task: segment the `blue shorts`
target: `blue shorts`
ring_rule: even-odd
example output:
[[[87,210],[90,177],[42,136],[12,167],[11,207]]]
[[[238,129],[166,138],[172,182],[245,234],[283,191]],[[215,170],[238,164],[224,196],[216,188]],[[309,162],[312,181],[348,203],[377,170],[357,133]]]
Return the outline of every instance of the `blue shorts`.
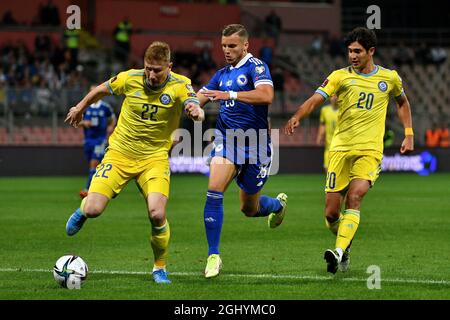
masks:
[[[271,163],[272,148],[270,141],[259,148],[240,147],[228,147],[226,141],[227,140],[214,140],[214,148],[213,148],[210,155],[211,157],[221,157],[226,158],[235,164],[238,170],[238,172],[235,178],[237,184],[246,194],[254,194],[260,191],[268,179]]]
[[[106,139],[103,139],[99,140],[89,140],[85,141],[84,146],[84,153],[87,160],[89,162],[92,160],[96,160],[100,161],[103,159],[105,152],[106,143]]]

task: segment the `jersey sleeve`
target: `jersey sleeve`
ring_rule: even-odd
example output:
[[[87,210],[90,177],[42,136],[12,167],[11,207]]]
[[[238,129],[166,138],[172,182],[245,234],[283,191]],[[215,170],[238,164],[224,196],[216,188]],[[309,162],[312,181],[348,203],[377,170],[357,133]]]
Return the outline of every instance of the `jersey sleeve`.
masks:
[[[220,83],[220,71],[217,71],[211,79],[208,84],[203,87],[202,88],[200,91],[203,90],[220,90],[219,81]]]
[[[261,61],[262,62],[255,65],[252,64],[250,68],[249,72],[252,78],[254,85],[255,89],[258,85],[264,84],[267,84],[273,86],[273,84],[271,76],[270,71],[267,65]],[[261,60],[256,60],[259,61]]]
[[[120,95],[124,93],[125,92],[125,88],[126,82],[128,78],[127,72],[120,72],[119,74],[115,76],[108,80],[105,84],[112,95]]]
[[[404,91],[401,78],[396,71],[393,71],[392,86],[391,93],[390,91],[391,96],[395,97],[395,98],[400,96],[404,94]]]
[[[322,84],[315,92],[320,94],[326,99],[331,96],[335,94],[338,91],[339,87],[339,75],[336,70],[328,76]]]
[[[191,84],[191,83],[190,79],[189,81],[184,83],[180,85],[180,89],[178,90],[179,94],[180,94],[179,99],[184,106],[187,104],[191,102],[198,105],[200,104],[195,92]]]

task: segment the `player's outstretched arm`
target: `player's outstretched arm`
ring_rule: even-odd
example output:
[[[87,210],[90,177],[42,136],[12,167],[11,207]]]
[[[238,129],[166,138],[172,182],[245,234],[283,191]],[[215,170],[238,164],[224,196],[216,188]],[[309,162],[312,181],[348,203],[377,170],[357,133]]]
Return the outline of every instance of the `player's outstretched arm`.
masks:
[[[206,97],[211,101],[226,100],[237,100],[246,103],[254,105],[265,105],[271,104],[273,100],[274,94],[273,86],[265,84],[261,84],[253,90],[247,91],[237,91],[239,92],[231,91],[207,90],[203,90],[198,93]]]
[[[401,153],[404,154],[408,153],[414,150],[414,138],[412,126],[412,118],[410,105],[406,95],[402,94],[402,95],[396,98],[398,115],[405,129],[405,137],[402,143],[400,150]]]
[[[70,108],[70,109],[66,117],[65,122],[71,125],[71,126],[78,127],[79,123],[81,122],[83,117],[83,113],[88,106],[96,102],[106,95],[110,95],[109,91],[104,83],[96,87],[92,90],[74,107]]]
[[[284,128],[284,133],[287,135],[292,135],[297,127],[299,126],[300,120],[309,115],[314,109],[322,104],[326,100],[321,94],[315,93],[301,105],[293,116],[289,119]]]

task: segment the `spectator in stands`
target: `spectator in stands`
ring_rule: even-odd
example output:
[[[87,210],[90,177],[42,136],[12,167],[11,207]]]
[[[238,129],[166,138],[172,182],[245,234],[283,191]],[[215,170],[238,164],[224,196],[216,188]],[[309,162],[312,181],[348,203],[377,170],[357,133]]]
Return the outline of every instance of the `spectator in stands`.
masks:
[[[212,68],[215,69],[216,65],[212,58],[211,49],[207,47],[206,47],[201,50],[198,60],[198,66],[199,72],[204,72],[202,71],[208,70]]]
[[[48,35],[38,34],[35,39],[34,46],[35,44],[35,54],[36,58],[41,59],[45,58],[44,57],[49,55],[51,48],[51,43],[50,39]]]
[[[316,35],[313,39],[310,46],[309,51],[310,55],[321,55],[323,51],[323,40],[321,36],[320,35]]]
[[[437,66],[437,67],[441,64],[445,62],[447,59],[447,53],[445,49],[441,47],[433,47],[430,52],[431,62]]]
[[[70,50],[70,55],[69,70],[75,70],[78,64],[79,39],[80,34],[78,29],[66,29],[64,33],[65,44],[66,48]]]
[[[411,65],[414,61],[414,52],[409,48],[405,46],[404,42],[400,42],[398,46],[394,49],[393,60],[395,64],[399,66],[403,64],[406,64]]]
[[[39,86],[35,91],[35,97],[33,103],[33,109],[35,109],[38,114],[43,116],[47,116],[49,115],[52,108],[52,93],[48,87],[46,82],[45,79],[40,78],[39,85]]]
[[[431,63],[431,55],[430,50],[425,42],[422,42],[418,48],[415,53],[416,62],[418,62],[424,65]]]
[[[346,50],[341,41],[334,35],[332,35],[329,42],[329,54],[333,57],[339,56],[343,56],[345,54]]]
[[[1,24],[5,26],[9,26],[16,25],[18,24],[16,20],[13,16],[13,14],[10,9],[4,13]]]
[[[55,26],[59,26],[60,25],[60,21],[59,12],[58,8],[53,4],[52,0],[49,0],[47,4],[44,6],[40,6],[39,16],[40,24],[45,25]]]
[[[39,53],[41,51],[49,52],[51,47],[51,42],[49,36],[45,34],[38,34],[35,39],[35,47],[36,53]]]
[[[260,59],[266,63],[268,65],[269,69],[271,68],[273,57],[273,49],[269,42],[267,38],[264,38],[262,47],[260,48],[259,55]]]
[[[132,33],[132,25],[126,16],[123,21],[119,22],[114,31],[114,37],[115,45],[114,49],[115,53],[115,57],[121,61],[126,64],[128,63],[128,57],[130,50],[130,37]]]
[[[280,35],[282,28],[282,21],[280,17],[276,14],[275,10],[272,9],[269,14],[265,17],[265,25],[266,33],[275,40],[275,45],[279,44],[278,43],[279,35]]]

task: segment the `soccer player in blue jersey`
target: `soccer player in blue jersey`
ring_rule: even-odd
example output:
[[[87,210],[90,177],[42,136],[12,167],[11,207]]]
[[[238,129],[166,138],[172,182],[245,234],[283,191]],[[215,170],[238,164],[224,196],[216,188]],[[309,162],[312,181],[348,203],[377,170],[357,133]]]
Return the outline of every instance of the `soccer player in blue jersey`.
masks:
[[[280,225],[286,212],[287,200],[287,194],[281,193],[275,198],[260,195],[260,191],[267,180],[271,162],[271,145],[268,122],[268,107],[272,102],[274,95],[273,85],[269,69],[266,63],[254,57],[247,51],[249,46],[248,33],[244,26],[237,24],[230,24],[223,29],[221,42],[227,66],[217,71],[208,84],[197,93],[201,107],[210,101],[218,101],[220,105],[220,110],[217,121],[214,148],[211,153],[210,172],[207,195],[204,210],[204,221],[208,246],[208,256],[205,277],[210,278],[217,276],[222,266],[222,262],[219,253],[219,245],[224,213],[223,202],[223,195],[231,181],[235,179],[240,189],[240,201],[241,211],[248,217],[268,217],[269,228],[274,228]]]
[[[87,196],[89,187],[93,176],[95,174],[96,168],[103,158],[108,137],[113,131],[117,121],[114,111],[109,104],[102,100],[100,100],[95,103],[91,104],[85,111],[83,115],[83,120],[79,123],[84,129],[84,153],[89,165],[89,172],[87,182],[85,188],[78,193],[82,199]],[[90,90],[93,90],[96,86],[92,85]]]

